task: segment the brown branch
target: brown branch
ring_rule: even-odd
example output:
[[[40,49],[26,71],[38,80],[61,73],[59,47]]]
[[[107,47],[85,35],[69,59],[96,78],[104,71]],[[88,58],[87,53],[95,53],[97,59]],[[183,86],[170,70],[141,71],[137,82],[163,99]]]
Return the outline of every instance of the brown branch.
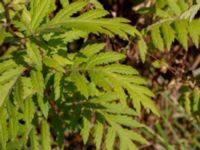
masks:
[[[19,38],[19,37],[15,32],[12,26],[9,12],[10,7],[10,3],[8,3],[6,4],[4,0],[0,0],[0,2],[4,8],[5,12],[5,18],[6,20],[5,25],[6,31],[12,34],[15,38]]]
[[[192,71],[196,69],[200,63],[200,55],[198,55],[195,59],[193,64],[192,65],[191,69]]]

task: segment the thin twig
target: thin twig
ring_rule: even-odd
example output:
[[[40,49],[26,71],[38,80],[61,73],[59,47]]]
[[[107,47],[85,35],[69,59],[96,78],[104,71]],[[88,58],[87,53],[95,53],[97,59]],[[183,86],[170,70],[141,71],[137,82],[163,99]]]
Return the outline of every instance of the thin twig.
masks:
[[[14,31],[12,27],[10,16],[9,11],[10,7],[10,3],[8,3],[6,4],[4,0],[0,0],[0,2],[4,8],[5,12],[5,20],[6,18],[5,26],[6,30],[14,36],[14,37],[19,38],[19,37]]]

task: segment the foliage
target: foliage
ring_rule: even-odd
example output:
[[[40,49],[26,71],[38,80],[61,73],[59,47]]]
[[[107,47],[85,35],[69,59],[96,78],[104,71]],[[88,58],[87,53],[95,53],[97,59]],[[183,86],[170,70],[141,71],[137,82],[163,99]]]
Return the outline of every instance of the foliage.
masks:
[[[89,10],[86,9],[90,3],[80,0],[71,3],[61,0],[62,8],[56,13],[57,6],[54,0],[32,0],[31,2],[21,1],[1,1],[2,22],[1,25],[1,45],[10,44],[6,50],[1,52],[0,63],[0,118],[0,134],[1,132],[0,144],[2,150],[13,149],[20,149],[29,148],[33,150],[38,149],[49,150],[54,143],[64,149],[64,130],[80,131],[85,145],[87,144],[90,134],[94,137],[97,149],[101,149],[101,143],[105,137],[105,147],[112,150],[117,136],[120,140],[120,149],[138,149],[134,142],[148,143],[139,133],[132,131],[132,128],[139,128],[144,126],[135,120],[141,111],[141,105],[146,109],[158,115],[160,115],[152,100],[154,94],[147,88],[145,80],[140,76],[136,70],[129,66],[120,63],[125,59],[125,55],[115,52],[104,51],[105,44],[100,42],[92,44],[85,43],[86,46],[75,52],[69,52],[66,47],[70,42],[83,38],[87,38],[90,33],[97,34],[106,34],[110,36],[118,35],[127,40],[129,35],[137,37],[144,43],[140,32],[133,27],[127,24],[129,21],[123,18],[104,18],[109,13],[104,10],[97,1],[90,1],[97,5],[97,7]]]
[[[199,113],[200,109],[200,92],[198,87],[196,87],[193,89],[191,89],[188,85],[184,85],[180,90],[181,95],[179,99],[180,99],[181,102],[184,107],[187,114],[191,116],[191,115],[195,117],[199,122],[200,120],[200,111]]]
[[[200,8],[200,4],[199,1],[191,3],[189,3],[183,0],[168,0],[166,1],[162,0],[158,0],[153,6],[145,8],[141,8],[138,12],[145,15],[146,14],[152,14],[154,17],[154,23],[151,25],[149,25],[145,28],[142,31],[145,37],[150,35],[152,42],[148,43],[150,44],[149,48],[153,50],[153,49],[157,49],[161,51],[167,50],[170,51],[172,44],[175,40],[179,42],[183,47],[186,51],[188,48],[188,38],[192,38],[191,39],[197,48],[199,48],[200,23],[199,19],[195,18],[195,16],[198,12]]]
[[[137,143],[145,144],[149,143],[140,133],[132,129],[147,127],[141,123],[137,119],[140,115],[143,108],[147,111],[159,116],[159,112],[154,104],[153,99],[155,96],[152,91],[148,89],[146,81],[139,75],[138,71],[130,66],[122,64],[127,57],[123,54],[106,49],[105,41],[101,39],[95,42],[90,42],[90,35],[98,36],[103,34],[112,37],[118,36],[130,42],[131,36],[136,41],[142,62],[145,62],[146,53],[154,49],[158,49],[162,51],[166,48],[169,50],[175,39],[181,43],[187,51],[188,45],[188,34],[197,48],[199,46],[200,24],[199,20],[194,18],[199,9],[200,5],[199,0],[192,4],[181,0],[171,1],[158,0],[153,7],[140,9],[139,13],[152,13],[155,18],[155,23],[145,28],[140,32],[134,27],[129,24],[129,20],[120,17],[108,18],[109,12],[104,9],[100,2],[96,0],[78,0],[70,3],[68,0],[35,0],[28,1],[22,0],[1,0],[0,9],[0,17],[1,21],[0,28],[1,32],[0,41],[1,46],[6,48],[0,50],[0,147],[2,150],[13,149],[29,149],[34,150],[41,149],[48,150],[55,146],[65,149],[65,144],[64,135],[66,130],[71,133],[80,132],[85,146],[87,146],[92,136],[97,149],[105,149],[109,150],[117,148],[121,150],[131,149],[130,150],[138,149]],[[84,44],[79,46],[75,51],[70,51],[69,47],[71,43],[84,38]],[[199,89],[194,90],[194,101],[199,103]],[[153,42],[147,42],[143,39],[150,36]],[[197,110],[197,106],[190,106],[195,109],[192,113]]]

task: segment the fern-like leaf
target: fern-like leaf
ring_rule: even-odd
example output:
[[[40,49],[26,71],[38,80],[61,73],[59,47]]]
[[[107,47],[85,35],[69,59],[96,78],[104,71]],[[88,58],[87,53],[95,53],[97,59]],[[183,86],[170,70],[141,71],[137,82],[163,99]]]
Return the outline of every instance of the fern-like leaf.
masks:
[[[114,143],[115,141],[116,133],[114,129],[112,128],[108,128],[107,131],[105,145],[106,143],[106,149],[109,150],[113,150]]]
[[[78,1],[73,3],[69,5],[65,5],[67,6],[63,8],[65,9],[60,10],[56,15],[51,21],[51,23],[57,23],[61,22],[61,21],[69,18],[70,16],[79,11],[85,6],[88,4],[82,0],[80,0]]]
[[[57,72],[56,74],[55,72],[54,81],[54,90],[55,100],[58,100],[61,96],[61,90],[62,90],[61,86],[61,82],[63,75],[62,73]]]
[[[47,121],[45,120],[43,120],[42,123],[42,127],[41,131],[42,129],[41,133],[42,145],[42,149],[45,150],[50,150],[51,148],[50,133],[49,125]]]
[[[162,51],[164,47],[164,45],[163,40],[161,36],[160,29],[158,28],[156,28],[152,30],[151,33],[152,40],[156,48]]]
[[[1,97],[0,98],[0,106],[2,106],[4,102],[9,95],[12,89],[18,78],[16,76],[15,78],[11,80],[5,84],[4,85],[0,85],[0,90],[1,88],[0,93]]]
[[[6,112],[2,111],[0,113],[1,118],[0,116],[0,135],[1,133],[0,140],[0,144],[2,149],[5,150],[7,149],[8,133],[7,129],[6,131],[7,126],[6,121],[7,117],[6,119],[5,113]]]
[[[41,0],[43,1],[38,0],[35,0],[31,1],[31,17],[30,28],[32,31],[33,32],[34,32],[43,20],[46,15],[47,15],[50,4],[51,1],[49,0]]]
[[[85,76],[82,75],[78,72],[72,72],[71,77],[71,78],[82,95],[83,94],[87,99],[89,97],[89,93],[88,86],[87,87],[88,82]]]
[[[137,44],[138,45],[140,57],[143,63],[145,62],[145,58],[147,53],[147,46],[144,40],[142,39],[140,39]]]
[[[42,70],[42,60],[39,49],[38,50],[37,44],[36,46],[33,42],[32,44],[30,41],[26,43],[27,49],[27,53],[31,60],[33,64],[35,64],[37,69],[40,70]]]
[[[32,97],[28,97],[26,100],[25,98],[23,111],[24,113],[23,112],[24,116],[24,119],[26,123],[26,127],[28,130],[31,126],[31,123],[34,117],[35,111],[35,105],[33,101]]]
[[[173,29],[169,23],[166,23],[162,25],[161,28],[163,34],[163,38],[166,44],[167,51],[168,49],[169,51],[172,44],[173,40],[174,42],[175,37],[175,33]]]
[[[188,28],[190,36],[192,39],[192,40],[197,48],[199,48],[199,43],[200,29],[200,21],[196,19],[197,20],[192,20],[191,23],[190,23]]]
[[[104,127],[103,129],[103,124],[99,122],[97,122],[94,127],[94,136],[96,145],[96,149],[99,150],[100,150],[101,143],[102,141],[103,133]]]
[[[180,7],[179,6],[176,2],[177,1],[171,0],[167,0],[168,4],[173,11],[176,15],[180,15],[181,11]]]
[[[83,117],[83,127],[81,131],[81,136],[82,134],[84,144],[86,144],[88,140],[90,131],[91,124],[90,123],[90,112],[86,111]]]
[[[57,39],[58,40],[59,39],[63,41],[63,42],[67,44],[68,42],[72,42],[72,41],[80,39],[78,38],[83,38],[88,36],[88,33],[81,30],[69,30],[71,31],[66,31],[65,33],[52,37],[52,39]]]
[[[31,78],[33,87],[38,94],[42,97],[44,96],[44,80],[43,75],[40,71],[36,71],[32,70],[31,73]]]
[[[183,19],[189,19],[191,22],[193,18],[194,20],[195,15],[197,14],[200,9],[200,4],[195,4],[197,5],[194,5],[189,9],[183,13],[181,14],[180,18]]]
[[[93,66],[107,64],[112,63],[116,61],[118,61],[125,58],[126,57],[122,54],[115,52],[105,52],[107,53],[103,53],[96,55],[90,59],[87,63],[86,67],[91,67]]]
[[[186,50],[188,49],[188,32],[187,27],[188,29],[188,24],[186,20],[182,20],[184,21],[176,21],[174,24],[175,28],[177,32],[177,37],[176,35],[177,40],[181,43]]]
[[[31,150],[38,150],[39,148],[39,144],[36,130],[34,127],[31,132],[30,140]]]

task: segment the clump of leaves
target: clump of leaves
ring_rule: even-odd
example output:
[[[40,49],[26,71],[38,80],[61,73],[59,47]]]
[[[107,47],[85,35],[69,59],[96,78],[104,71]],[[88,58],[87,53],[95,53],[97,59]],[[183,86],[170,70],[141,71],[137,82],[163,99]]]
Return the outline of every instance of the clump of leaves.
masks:
[[[184,85],[180,90],[181,96],[180,94],[179,100],[182,104],[183,108],[184,107],[187,114],[194,117],[197,121],[200,121],[199,115],[200,113],[200,92],[198,87],[193,88],[193,89],[187,85]]]
[[[144,15],[149,15],[150,13],[153,17],[152,22],[154,23],[150,25],[148,24],[146,28],[144,28],[142,32],[145,37],[150,37],[151,41],[148,47],[148,48],[152,50],[152,51],[156,49],[162,51],[167,50],[169,52],[174,41],[178,42],[182,45],[185,50],[188,50],[188,39],[191,38],[191,40],[198,49],[199,47],[200,25],[200,21],[198,17],[196,17],[197,14],[200,9],[200,3],[198,0],[189,2],[184,0],[157,0],[152,6],[144,8],[139,9],[138,12]],[[141,51],[141,53],[145,53],[148,51]],[[145,54],[144,54],[140,56],[145,56]]]
[[[64,148],[64,130],[80,131],[85,145],[88,141],[89,136],[93,136],[96,144],[96,149],[100,149],[104,140],[104,147],[109,150],[113,149],[114,144],[116,139],[119,139],[119,149],[138,149],[134,142],[149,143],[138,133],[133,131],[132,128],[139,128],[145,126],[136,121],[136,117],[140,114],[142,105],[146,110],[151,110],[154,114],[159,115],[158,111],[153,103],[152,99],[154,95],[147,87],[146,81],[140,76],[136,70],[129,66],[119,63],[125,59],[125,55],[115,52],[104,52],[105,43],[99,43],[88,44],[75,52],[68,52],[67,45],[71,42],[81,38],[87,38],[90,33],[97,34],[106,34],[110,36],[118,35],[128,41],[129,36],[136,36],[139,40],[140,45],[145,49],[145,44],[140,32],[128,24],[129,21],[123,18],[104,18],[109,13],[104,10],[100,3],[94,0],[90,1],[79,0],[71,3],[67,1],[61,0],[62,8],[58,10],[55,0],[31,0],[30,2],[23,0],[16,0],[6,1],[2,0],[0,5],[1,19],[0,29],[1,31],[0,41],[1,45],[0,68],[0,145],[1,150],[14,149],[24,149],[29,148],[32,150],[42,149],[49,150],[54,143],[61,148]],[[92,2],[94,6],[92,9],[86,9]]]

